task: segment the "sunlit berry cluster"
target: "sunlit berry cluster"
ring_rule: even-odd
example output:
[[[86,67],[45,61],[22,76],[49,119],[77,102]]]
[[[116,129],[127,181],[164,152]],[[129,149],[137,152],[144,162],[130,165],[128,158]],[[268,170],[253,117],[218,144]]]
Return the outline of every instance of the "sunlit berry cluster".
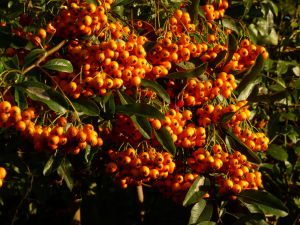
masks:
[[[29,139],[33,143],[35,151],[49,150],[47,151],[53,152],[56,150],[64,151],[68,153],[77,154],[84,149],[89,145],[92,147],[102,146],[103,142],[94,129],[93,125],[89,124],[83,125],[82,127],[68,126],[67,119],[64,117],[60,117],[55,124],[51,125],[44,125],[42,126],[33,122],[36,117],[36,112],[32,107],[22,111],[18,106],[13,106],[7,101],[2,101],[0,104],[0,127],[12,128],[21,133],[22,136]]]
[[[145,151],[137,152],[136,149],[130,147],[122,151],[108,150],[107,155],[108,153],[109,161],[106,165],[106,172],[112,174],[116,182],[120,184],[122,188],[126,188],[129,185],[140,185],[143,183],[152,183],[159,179],[164,179],[174,172],[175,166],[172,155],[166,152],[160,152],[153,148],[146,149]]]

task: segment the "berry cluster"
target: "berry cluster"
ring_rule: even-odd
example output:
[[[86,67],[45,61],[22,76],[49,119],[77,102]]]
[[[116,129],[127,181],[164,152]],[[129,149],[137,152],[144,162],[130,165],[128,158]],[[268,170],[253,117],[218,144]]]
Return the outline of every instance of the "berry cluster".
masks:
[[[191,111],[189,110],[184,110],[182,113],[173,109],[171,109],[166,113],[165,117],[165,121],[162,121],[162,125],[168,130],[176,146],[181,147],[188,148],[199,147],[204,145],[205,143],[206,133],[204,128],[202,127],[198,127],[191,121],[193,115]]]
[[[217,123],[221,122],[222,117],[228,113],[234,113],[231,117],[229,121],[227,123],[228,126],[232,127],[241,123],[241,122],[246,120],[250,118],[250,111],[248,110],[249,106],[247,106],[247,101],[241,101],[236,104],[237,105],[231,104],[225,107],[223,105],[219,104],[215,105],[209,104],[205,105],[203,108],[199,108],[196,110],[197,120],[199,125],[204,127],[208,126],[213,123]]]
[[[106,0],[101,2],[101,5],[97,6],[91,3],[90,4],[75,0],[69,0],[67,5],[61,10],[59,14],[54,20],[53,25],[56,30],[56,35],[65,38],[73,38],[78,36],[84,36],[99,35],[100,33],[107,25],[108,20],[106,12],[110,10],[110,7],[113,2],[112,0]]]
[[[167,179],[157,181],[154,185],[163,195],[169,198],[171,198],[175,202],[182,203],[187,192],[195,180],[199,175],[196,173],[187,173],[177,172],[167,177]]]
[[[125,150],[120,152],[112,150],[108,150],[109,161],[106,165],[106,171],[114,176],[115,181],[120,184],[122,188],[125,188],[129,185],[140,185],[143,183],[152,183],[159,179],[164,179],[174,172],[175,167],[175,163],[173,161],[172,155],[166,152],[160,152],[153,148],[146,149],[146,150],[139,153],[133,148],[130,147]]]
[[[36,116],[35,110],[33,108],[29,108],[23,111],[17,106],[13,106],[7,101],[2,101],[0,104],[0,127],[13,128],[17,131],[21,133],[22,136],[28,138],[32,141],[34,145],[34,149],[37,151],[47,150],[52,152],[58,149],[66,151],[68,153],[78,154],[82,150],[86,148],[88,144],[92,147],[102,146],[103,142],[94,129],[93,125],[89,124],[84,125],[82,128],[77,128],[74,126],[70,126],[67,128],[68,123],[66,117],[60,117],[57,121],[55,125],[45,126],[47,125],[42,126],[34,123],[33,121]]]
[[[220,187],[219,189],[220,193],[231,192],[236,194],[241,192],[244,189],[256,189],[262,185],[260,173],[255,170],[257,169],[254,165],[247,161],[247,157],[238,151],[234,151],[234,153],[230,154],[223,150],[222,146],[217,144],[213,146],[211,151],[206,150],[201,148],[192,153],[192,157],[188,158],[188,163],[192,170],[197,173],[200,174],[214,173],[217,177],[217,181]]]
[[[221,18],[224,17],[225,11],[228,7],[229,5],[227,0],[223,0],[219,1],[209,1],[214,3],[210,4],[206,4],[201,7],[205,14],[206,19],[209,21],[213,21]]]
[[[249,129],[246,129],[242,130],[242,128],[238,126],[234,126],[233,130],[236,136],[252,150],[256,152],[257,151],[266,151],[268,148],[269,143],[269,139],[265,134],[261,132],[256,132],[258,133],[253,132]]]

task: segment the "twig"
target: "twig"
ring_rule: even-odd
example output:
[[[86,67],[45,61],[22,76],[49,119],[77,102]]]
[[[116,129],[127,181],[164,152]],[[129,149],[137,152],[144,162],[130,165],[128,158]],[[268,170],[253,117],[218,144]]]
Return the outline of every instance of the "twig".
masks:
[[[34,63],[28,67],[23,70],[22,72],[23,76],[25,74],[36,67],[38,67],[40,64],[41,63],[49,56],[55,53],[56,52],[65,45],[68,41],[69,40],[64,40],[57,45],[48,51],[44,53],[45,54]]]
[[[137,186],[137,194],[139,205],[139,213],[140,223],[142,224],[144,221],[145,214],[144,203],[144,196],[143,189],[142,185],[138,185],[140,186]]]
[[[61,93],[68,102],[73,109],[75,113],[77,119],[80,124],[81,122],[81,121],[78,113],[75,107],[72,102],[66,95],[55,79],[53,79],[53,78],[46,70],[41,67],[38,66],[38,68],[48,76],[57,86]]]

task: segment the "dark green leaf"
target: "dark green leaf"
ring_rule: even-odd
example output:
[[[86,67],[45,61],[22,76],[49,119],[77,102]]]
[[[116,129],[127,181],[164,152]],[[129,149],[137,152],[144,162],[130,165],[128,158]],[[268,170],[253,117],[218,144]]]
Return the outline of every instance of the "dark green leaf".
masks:
[[[264,62],[264,60],[261,54],[257,57],[255,64],[251,67],[251,68],[245,75],[245,76],[240,83],[237,88],[237,92],[240,93],[238,99],[241,100],[246,100],[251,93],[254,87],[258,82],[260,78],[260,71],[262,70]]]
[[[242,142],[239,139],[235,134],[228,130],[225,130],[225,131],[228,135],[230,137],[229,140],[231,140],[231,145],[237,147],[234,149],[238,149],[241,153],[245,155],[250,162],[257,163],[257,164],[261,163],[261,161],[259,157],[247,146]]]
[[[224,50],[220,52],[219,52],[216,57],[216,58],[212,60],[214,61],[209,62],[209,66],[212,68],[216,68],[224,59],[227,53],[227,52],[228,51]]]
[[[43,65],[42,67],[45,69],[53,70],[61,72],[72,73],[73,71],[73,67],[70,61],[63,59],[62,59],[56,58],[58,59],[54,59],[50,60]]]
[[[152,130],[151,124],[149,122],[146,118],[140,116],[136,116],[134,115],[130,117],[133,122],[137,127],[139,131],[146,139],[150,139],[151,138]],[[129,96],[119,91],[116,93],[118,93],[120,100],[123,105],[125,105],[129,103],[134,103],[134,100]]]
[[[146,52],[149,52],[152,48],[153,50],[153,48],[156,44],[156,42],[151,41],[147,41],[144,45],[144,50],[145,48]]]
[[[233,225],[268,225],[268,224],[265,220],[265,216],[261,213],[252,213],[250,214],[244,215],[239,218]]]
[[[114,115],[115,113],[116,106],[115,103],[114,96],[110,91],[109,95],[105,96],[104,101],[103,101],[105,104],[105,112],[110,115]]]
[[[45,53],[45,50],[43,49],[35,49],[33,50],[26,55],[24,61],[24,67],[27,67],[33,63],[37,58]]]
[[[201,222],[200,222],[194,225],[216,225],[216,222],[210,221],[203,221]]]
[[[44,103],[51,109],[56,112],[61,113],[65,113],[68,107],[68,104],[65,98],[58,92],[52,89],[48,86],[42,83],[33,81],[28,81],[15,85],[26,92],[31,99],[35,101],[39,101]]]
[[[284,217],[288,215],[288,210],[282,202],[277,198],[271,194],[267,192],[263,191],[251,190],[245,190],[238,194],[238,198],[240,201],[252,204],[256,204],[264,213],[267,213],[281,217]]]
[[[55,155],[57,156],[52,155],[47,162],[44,167],[43,171],[43,175],[46,176],[56,171],[60,165],[63,159],[61,156]]]
[[[192,21],[195,23],[196,20],[198,15],[200,15],[199,8],[200,10],[200,0],[196,0],[192,1],[192,3],[190,13]]]
[[[132,116],[130,117],[133,122],[137,127],[139,131],[146,139],[150,139],[151,138],[152,130],[151,124],[149,122],[146,118],[139,116]]]
[[[14,97],[15,101],[19,107],[23,110],[27,108],[28,108],[27,100],[25,94],[23,90],[22,90],[17,87],[15,87],[14,93]]]
[[[100,111],[98,106],[97,105],[92,99],[85,97],[80,97],[79,99],[71,101],[74,106],[76,110],[79,114],[91,116],[98,116],[100,115]]]
[[[192,70],[188,70],[183,72],[178,72],[172,73],[166,76],[165,78],[174,79],[180,79],[189,78],[198,77],[202,75],[206,70],[208,65],[209,64],[205,63],[201,65]]]
[[[282,146],[273,144],[271,145],[270,145],[268,150],[267,153],[267,154],[271,156],[275,159],[282,161],[286,161],[288,158],[288,154],[284,148]]]
[[[152,106],[144,103],[129,103],[131,104],[120,105],[116,106],[116,112],[131,116],[134,115],[141,116],[149,118],[153,118],[160,119],[164,120],[165,118],[164,116],[159,110]]]
[[[123,92],[122,92],[118,90],[117,92],[119,97],[120,101],[123,105],[131,103],[135,103],[134,99],[128,95]]]
[[[165,127],[162,127],[162,128],[158,130],[154,130],[155,137],[165,150],[169,152],[173,155],[177,154],[176,153],[176,146],[175,146],[172,138],[170,134]]]
[[[300,89],[300,79],[298,79],[295,83],[295,87],[296,89]]]
[[[149,88],[156,92],[166,103],[170,103],[170,97],[166,91],[160,84],[155,81],[154,81],[143,79],[141,83],[142,86],[148,88]]]
[[[252,96],[252,93],[250,96],[247,100],[253,102],[263,102],[272,103],[276,101],[279,101],[283,99],[288,97],[289,96],[289,92],[288,90],[284,90],[279,92],[267,95],[262,95]]]
[[[183,206],[187,206],[196,202],[206,193],[201,191],[200,192],[200,187],[204,185],[205,181],[205,177],[201,176],[198,176],[189,189],[187,193],[183,202]]]
[[[231,60],[233,56],[237,49],[238,45],[237,41],[234,35],[233,34],[229,34],[227,42],[228,50],[228,54],[224,64],[225,65]]]
[[[61,163],[57,170],[58,174],[64,179],[70,191],[72,191],[74,184],[72,176],[71,178],[72,164],[66,159],[64,159]]]
[[[235,112],[229,112],[224,114],[223,114],[221,119],[222,123],[225,123],[232,119],[232,118],[235,114]]]

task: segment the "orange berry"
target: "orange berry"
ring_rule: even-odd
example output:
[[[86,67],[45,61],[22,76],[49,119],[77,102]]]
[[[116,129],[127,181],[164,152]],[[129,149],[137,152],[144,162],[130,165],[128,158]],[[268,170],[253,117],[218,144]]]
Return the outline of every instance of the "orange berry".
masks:
[[[115,173],[116,172],[118,168],[116,163],[112,162],[111,162],[107,164],[106,167],[106,172],[109,173]]]
[[[5,168],[1,167],[0,168],[0,180],[4,179],[6,177],[7,173]]]
[[[41,30],[40,28],[37,34],[41,39],[45,39],[47,35],[47,33],[45,29],[41,28]]]

